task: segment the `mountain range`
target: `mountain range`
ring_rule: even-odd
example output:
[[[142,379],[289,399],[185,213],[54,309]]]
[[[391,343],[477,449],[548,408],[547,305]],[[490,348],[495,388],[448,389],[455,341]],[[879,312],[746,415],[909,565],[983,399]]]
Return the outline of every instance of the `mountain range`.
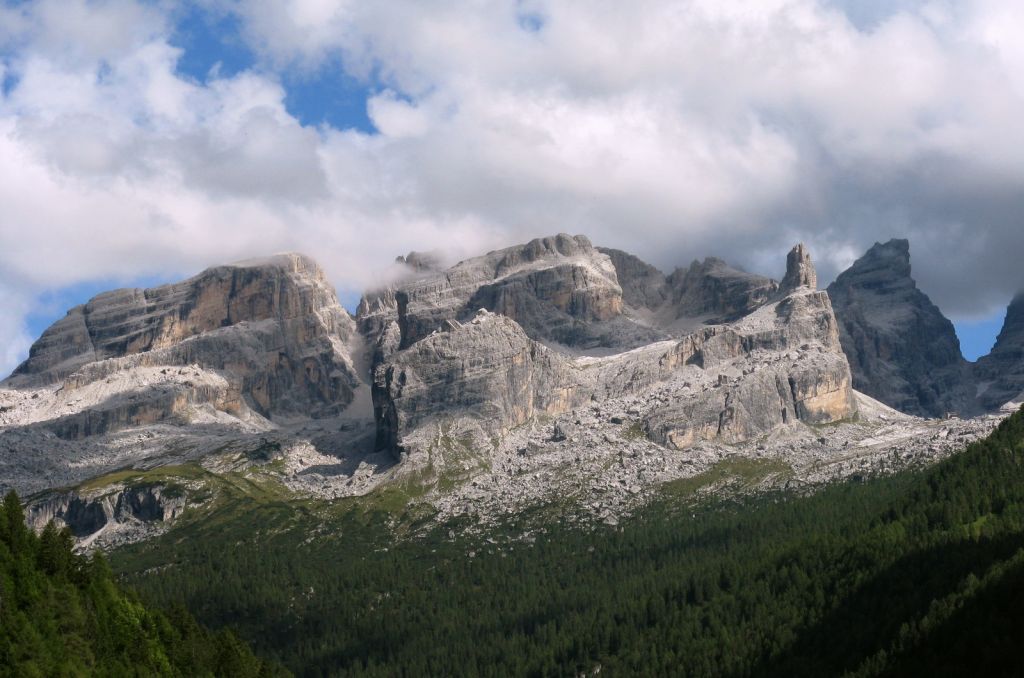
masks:
[[[188,280],[155,288],[113,290],[72,309],[33,344],[28,358],[0,386],[0,487],[32,495],[28,517],[40,527],[53,518],[71,528],[84,544],[116,544],[157,534],[189,506],[208,500],[216,475],[243,473],[271,479],[296,495],[330,499],[399,490],[403,501],[428,504],[442,518],[469,514],[482,523],[554,498],[573,502],[588,516],[611,524],[640,507],[665,483],[698,475],[727,460],[749,460],[768,468],[761,485],[796,488],[930,462],[989,432],[1024,391],[1024,296],[1014,299],[992,353],[972,364],[963,358],[953,326],[913,282],[907,240],[877,244],[821,291],[810,254],[802,244],[792,248],[780,281],[744,272],[713,257],[666,274],[625,251],[594,247],[586,237],[563,234],[488,253],[446,267],[436,255],[413,252],[397,260],[402,275],[387,288],[366,292],[354,317],[341,306],[322,269],[308,256],[288,254],[211,268]]]

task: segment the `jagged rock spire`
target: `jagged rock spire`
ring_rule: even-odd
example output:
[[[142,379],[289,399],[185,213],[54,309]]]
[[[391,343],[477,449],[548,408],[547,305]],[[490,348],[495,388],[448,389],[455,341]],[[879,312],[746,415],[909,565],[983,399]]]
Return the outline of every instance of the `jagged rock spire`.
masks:
[[[918,287],[911,275],[910,243],[905,239],[893,239],[884,243],[876,243],[846,271],[840,274],[827,290],[840,327],[840,338],[853,372],[855,389],[905,413],[926,417],[941,417],[953,411],[967,417],[977,412],[977,387],[962,356],[954,326]]]
[[[815,269],[808,251],[803,243],[798,243],[789,253],[787,257],[787,270],[780,286],[780,292],[785,295],[801,287],[806,287],[812,290],[817,289],[817,277]]]

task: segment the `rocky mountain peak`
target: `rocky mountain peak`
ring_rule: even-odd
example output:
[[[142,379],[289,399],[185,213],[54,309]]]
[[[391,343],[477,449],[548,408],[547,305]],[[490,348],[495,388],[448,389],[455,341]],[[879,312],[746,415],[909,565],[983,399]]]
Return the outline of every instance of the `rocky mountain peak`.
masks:
[[[445,270],[425,270],[386,289],[368,293],[361,304],[357,318],[360,329],[370,341],[384,349],[377,359],[396,346],[381,339],[396,334],[388,329],[393,324],[400,338],[398,346],[406,348],[443,327],[447,321],[467,322],[481,307],[515,320],[531,338],[575,347],[638,345],[651,339],[651,331],[623,321],[623,292],[617,280],[615,268],[609,256],[597,250],[585,236],[558,234],[464,260]]]
[[[1008,306],[1003,325],[991,352],[978,360],[973,369],[978,382],[978,392],[982,405],[988,409],[996,409],[1012,401],[1019,401],[1024,390],[1024,293],[1018,293]]]
[[[438,271],[443,269],[443,255],[437,251],[423,252],[412,251],[404,257],[400,256],[396,258],[396,263],[405,265],[414,272],[423,272]]]
[[[808,251],[803,243],[798,243],[789,253],[787,257],[787,268],[786,273],[780,285],[780,292],[785,295],[804,286],[812,290],[817,289],[817,274]]]
[[[911,276],[910,245],[908,239],[892,239],[885,243],[876,243],[841,276],[856,277],[856,283],[862,287],[881,286],[887,284],[893,284],[903,287],[916,287],[916,283]]]
[[[953,325],[918,287],[911,275],[909,242],[904,239],[893,239],[886,243],[877,243],[827,288],[840,325],[840,339],[851,364],[855,388],[901,411],[922,416],[939,417],[951,412],[971,415],[978,409],[972,375],[963,357]]]
[[[19,386],[59,382],[88,363],[166,348],[189,338],[241,323],[269,320],[292,321],[322,309],[331,309],[323,317],[330,333],[351,335],[351,320],[342,309],[336,309],[337,300],[321,268],[309,257],[292,253],[210,268],[185,281],[148,289],[120,289],[99,294],[85,304],[72,308],[65,317],[47,329],[31,348],[29,358],[16,369],[8,382]]]
[[[695,263],[675,281],[691,301],[712,304],[715,310],[740,314],[733,322],[701,326],[681,337],[599,357],[573,355],[535,341],[512,313],[473,312],[460,322],[452,321],[381,358],[375,370],[373,394],[378,426],[378,444],[434,469],[446,455],[463,460],[470,450],[488,450],[489,466],[520,453],[506,441],[538,416],[584,418],[597,409],[612,411],[610,426],[622,426],[628,414],[634,422],[631,436],[644,435],[653,443],[681,450],[708,441],[740,442],[800,422],[813,424],[842,421],[856,412],[848,364],[839,344],[836,321],[827,295],[804,287],[782,299],[773,296],[779,287],[774,281],[733,269],[720,260],[710,259]],[[626,289],[647,295],[655,286],[642,289],[632,283],[657,283],[657,272],[629,255],[614,251],[613,262],[630,274]],[[581,242],[580,250],[558,250],[562,256],[587,250]],[[522,252],[505,253],[498,260],[508,261]],[[567,423],[554,438],[565,441]]]
[[[12,407],[8,420],[51,431],[59,437],[75,440],[141,425],[171,421],[186,424],[198,416],[217,418],[221,413],[240,420],[286,416],[321,416],[338,412],[348,406],[358,382],[349,346],[357,337],[353,321],[339,303],[321,268],[309,256],[285,254],[210,268],[187,280],[148,289],[122,289],[98,295],[49,327],[31,348],[29,357],[1,386],[25,393],[34,390],[37,402]]]
[[[323,283],[327,279],[324,271],[312,257],[301,253],[293,252],[286,252],[264,257],[258,257],[240,261],[230,264],[215,266],[205,271],[200,275],[216,269],[249,269],[262,270],[265,275],[289,274]]]
[[[733,267],[717,257],[709,257],[701,261],[695,259],[687,269],[677,269],[667,280],[670,302],[677,317],[707,317],[709,322],[723,322],[741,317],[767,302],[778,291],[778,283],[773,279],[743,271]]]
[[[523,257],[529,260],[535,260],[546,256],[559,255],[568,257],[591,254],[595,249],[590,240],[584,235],[570,235],[563,232],[556,235],[538,238],[529,241],[526,245],[519,248],[510,248],[510,253],[518,252]]]
[[[993,348],[992,355],[1011,354],[1018,357],[1024,357],[1024,292],[1020,292],[1012,300],[1007,309],[1003,325]]]
[[[615,268],[618,281],[623,291],[623,298],[626,304],[635,309],[645,308],[654,309],[661,307],[667,299],[666,277],[661,271],[632,254],[616,249],[598,247],[598,250],[610,258]]]

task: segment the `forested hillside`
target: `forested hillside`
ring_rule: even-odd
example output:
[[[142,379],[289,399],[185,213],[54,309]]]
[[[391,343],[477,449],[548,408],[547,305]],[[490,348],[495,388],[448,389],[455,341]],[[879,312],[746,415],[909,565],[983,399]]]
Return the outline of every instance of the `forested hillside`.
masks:
[[[178,606],[166,614],[152,611],[117,586],[103,556],[86,557],[73,554],[71,535],[50,525],[38,536],[26,528],[20,500],[11,492],[0,507],[0,676],[30,677],[35,676],[233,676],[244,677],[280,675],[286,673],[255,657],[249,649],[230,632],[212,633],[199,626],[189,613]]]
[[[388,527],[394,517],[377,506],[357,505],[340,514],[319,514],[307,505],[282,502],[238,504],[231,520],[193,522],[157,541],[116,554],[115,564],[149,598],[162,604],[182,599],[201,620],[215,626],[235,622],[242,636],[301,675],[563,675],[603,668],[608,674],[775,676],[958,674],[1017,675],[1024,628],[1024,416],[1016,414],[989,438],[925,472],[831,487],[809,498],[777,495],[699,504],[690,493],[695,483],[668,488],[664,500],[619,527],[591,530],[561,526],[553,516],[533,515],[473,538],[447,526],[394,540],[392,530],[412,530],[410,515]],[[155,575],[150,567],[170,565]]]

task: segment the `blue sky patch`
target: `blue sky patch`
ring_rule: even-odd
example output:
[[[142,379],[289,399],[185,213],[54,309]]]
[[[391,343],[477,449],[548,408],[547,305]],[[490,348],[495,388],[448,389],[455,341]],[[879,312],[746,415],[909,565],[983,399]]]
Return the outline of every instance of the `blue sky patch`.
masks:
[[[956,322],[954,324],[961,346],[962,353],[967,360],[975,361],[980,357],[987,354],[991,351],[1005,318],[1005,311],[1001,311],[989,318],[980,321]]]
[[[286,92],[285,105],[289,113],[298,119],[301,124],[315,126],[328,125],[337,129],[353,129],[370,134],[377,132],[368,115],[367,102],[373,93],[368,86],[345,73],[339,63],[323,67],[313,74],[286,73],[281,81]]]
[[[338,129],[355,129],[365,133],[377,133],[367,114],[367,102],[373,91],[370,85],[348,75],[338,60],[332,60],[314,71],[292,68],[272,73],[285,89],[285,109],[304,126],[328,126]],[[184,50],[175,67],[178,74],[205,84],[213,77],[229,78],[247,70],[263,68],[256,55],[242,39],[238,17],[232,14],[213,14],[192,6],[180,15],[170,43]]]
[[[170,42],[184,51],[176,66],[177,73],[205,84],[213,73],[220,77],[230,77],[253,67],[257,61],[255,55],[245,44],[240,35],[238,18],[233,15],[216,16],[192,6],[180,16]]]

